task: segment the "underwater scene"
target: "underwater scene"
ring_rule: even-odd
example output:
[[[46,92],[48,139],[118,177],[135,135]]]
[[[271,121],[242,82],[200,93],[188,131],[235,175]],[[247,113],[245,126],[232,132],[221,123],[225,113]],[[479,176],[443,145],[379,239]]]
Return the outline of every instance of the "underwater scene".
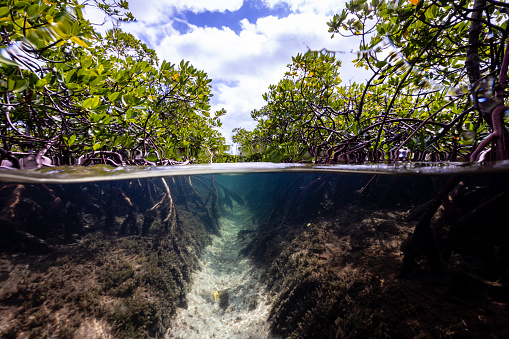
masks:
[[[140,170],[99,167],[0,172],[0,338],[406,338],[509,337],[509,195],[509,165],[505,163],[492,167],[392,167],[360,166],[340,167],[263,164],[223,164]]]

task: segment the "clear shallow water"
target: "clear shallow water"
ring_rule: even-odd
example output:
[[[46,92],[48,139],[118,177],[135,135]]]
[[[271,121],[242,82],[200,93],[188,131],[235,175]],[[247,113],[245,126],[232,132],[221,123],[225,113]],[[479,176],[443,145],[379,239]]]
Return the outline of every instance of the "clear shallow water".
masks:
[[[207,174],[240,174],[282,172],[318,172],[372,174],[402,175],[407,174],[431,174],[446,175],[455,174],[509,172],[509,160],[485,165],[458,163],[408,163],[386,164],[344,165],[285,164],[281,163],[224,163],[200,165],[167,166],[149,167],[112,167],[106,166],[74,167],[68,166],[43,168],[36,170],[16,170],[0,169],[0,181],[9,181],[41,183],[81,183],[85,182],[136,179]]]
[[[212,244],[206,247],[200,258],[200,269],[193,274],[193,284],[187,296],[188,302],[187,308],[179,310],[165,338],[218,338],[255,339],[278,338],[269,334],[269,326],[267,319],[270,309],[271,299],[263,278],[264,269],[253,265],[252,260],[239,254],[249,241],[245,238],[239,238],[239,232],[253,227],[250,221],[250,214],[243,206],[235,205],[220,221],[222,231],[220,236],[213,236]]]
[[[508,316],[509,256],[508,210],[509,162],[487,166],[451,164],[341,165],[334,166],[257,163],[218,164],[148,168],[47,168],[35,171],[0,171],[0,336],[23,337],[29,335],[39,337],[56,333],[64,337],[126,337],[209,338],[331,337],[333,333],[358,333],[352,337],[395,336],[435,336],[452,331],[459,335],[506,334],[502,325]],[[426,314],[444,314],[441,320],[429,318]],[[450,294],[469,305],[451,302]],[[399,278],[404,272],[411,282]]]

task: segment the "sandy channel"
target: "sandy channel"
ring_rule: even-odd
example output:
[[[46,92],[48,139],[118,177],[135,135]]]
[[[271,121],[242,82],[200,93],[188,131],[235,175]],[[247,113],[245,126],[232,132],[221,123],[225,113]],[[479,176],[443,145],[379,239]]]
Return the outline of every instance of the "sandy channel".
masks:
[[[234,210],[220,219],[222,236],[213,238],[212,244],[205,249],[200,259],[201,269],[193,274],[193,285],[187,297],[188,303],[187,309],[179,309],[165,338],[214,338],[257,339],[278,338],[269,334],[269,325],[266,320],[270,309],[270,298],[262,279],[263,270],[254,266],[251,260],[239,254],[240,250],[245,246],[247,239],[238,238],[238,232],[249,228],[249,216],[243,208],[234,203]],[[213,296],[217,290],[219,298]]]

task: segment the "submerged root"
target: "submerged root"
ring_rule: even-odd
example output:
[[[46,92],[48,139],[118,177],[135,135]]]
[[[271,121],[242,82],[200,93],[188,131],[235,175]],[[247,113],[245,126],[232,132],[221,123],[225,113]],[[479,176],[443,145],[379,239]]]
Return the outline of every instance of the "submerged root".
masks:
[[[17,185],[16,185],[13,191],[5,204],[0,212],[0,218],[4,218],[6,219],[10,218],[14,218],[15,214],[15,209],[21,200],[21,195],[25,188],[25,186],[20,184],[19,184]]]
[[[453,176],[446,183],[428,206],[418,223],[411,237],[407,240],[402,248],[404,255],[401,271],[401,276],[403,277],[408,275],[417,267],[417,262],[423,255],[429,258],[432,270],[439,271],[441,264],[440,255],[431,228],[430,224],[434,215],[445,199],[449,199],[449,192],[455,188],[459,183],[461,179],[457,176]]]

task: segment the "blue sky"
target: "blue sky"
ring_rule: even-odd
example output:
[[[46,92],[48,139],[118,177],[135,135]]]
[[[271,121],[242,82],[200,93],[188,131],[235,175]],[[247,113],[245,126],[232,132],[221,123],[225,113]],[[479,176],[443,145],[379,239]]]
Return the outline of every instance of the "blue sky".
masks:
[[[267,91],[269,85],[277,83],[283,76],[292,56],[306,52],[307,48],[319,50],[325,48],[347,52],[358,49],[358,40],[338,37],[331,39],[326,22],[336,13],[341,12],[344,6],[344,0],[154,0],[130,0],[130,9],[137,19],[136,23],[122,24],[122,29],[131,33],[155,50],[160,58],[176,63],[183,59],[208,73],[213,87],[212,110],[218,110],[225,107],[227,114],[223,119],[222,133],[229,141],[233,127],[243,127],[250,130],[256,127],[250,116],[250,112],[263,106],[262,94]],[[368,77],[367,72],[354,68],[352,62],[356,54],[345,53],[336,55],[342,62],[341,78],[345,84],[351,81],[362,81]],[[91,11],[87,14],[96,22],[102,21],[100,13]]]
[[[206,27],[214,27],[220,29],[223,27],[227,27],[234,31],[237,35],[242,31],[242,26],[240,23],[243,19],[247,19],[250,22],[255,22],[258,18],[270,16],[275,16],[281,18],[285,17],[292,13],[288,4],[282,3],[270,8],[261,1],[244,1],[241,7],[237,10],[227,10],[223,12],[215,11],[211,11],[197,12],[189,10],[186,10],[181,13],[183,19],[192,25]],[[184,23],[179,23],[173,26],[182,34],[189,33],[190,27]],[[182,31],[179,27],[183,28]]]

